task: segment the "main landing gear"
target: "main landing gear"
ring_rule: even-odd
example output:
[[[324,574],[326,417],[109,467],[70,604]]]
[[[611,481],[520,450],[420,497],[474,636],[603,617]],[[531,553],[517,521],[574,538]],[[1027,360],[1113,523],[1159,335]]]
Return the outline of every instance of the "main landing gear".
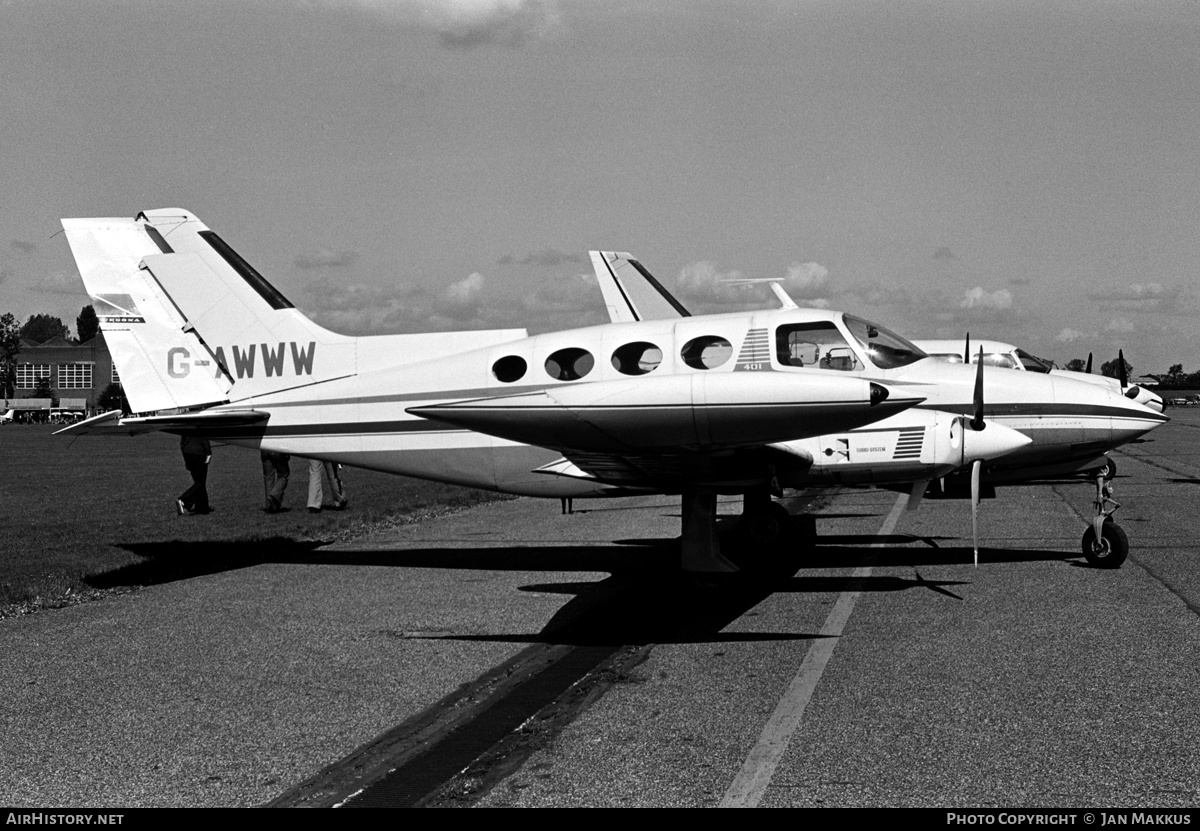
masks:
[[[795,556],[808,547],[815,535],[815,524],[811,517],[794,517],[780,504],[773,501],[767,489],[745,493],[742,513],[738,520],[736,538],[726,538],[723,546],[716,533],[716,494],[710,490],[686,490],[682,496],[682,566],[685,571],[704,573],[737,572],[742,571],[761,574],[782,572],[791,567]]]
[[[1127,558],[1129,547],[1128,538],[1124,530],[1113,521],[1112,515],[1121,505],[1112,499],[1113,489],[1110,476],[1106,477],[1107,465],[1096,473],[1096,485],[1097,491],[1093,506],[1096,514],[1082,537],[1082,552],[1090,565],[1101,568],[1119,568]],[[1110,461],[1114,474],[1116,465]]]

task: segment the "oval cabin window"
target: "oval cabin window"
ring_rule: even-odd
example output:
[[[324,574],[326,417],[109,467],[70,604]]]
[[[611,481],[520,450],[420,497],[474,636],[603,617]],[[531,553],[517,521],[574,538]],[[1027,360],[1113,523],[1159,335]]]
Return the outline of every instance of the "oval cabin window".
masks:
[[[634,342],[620,347],[613,352],[612,363],[615,369],[623,374],[630,375],[640,375],[649,373],[658,367],[661,363],[663,356],[662,350],[653,344],[646,342]]]
[[[728,340],[719,336],[701,336],[691,340],[686,344],[681,352],[681,356],[685,364],[695,369],[700,369],[704,370],[718,367],[727,362],[732,355],[732,346]]]
[[[517,356],[506,356],[493,363],[492,372],[495,378],[504,383],[512,383],[522,378],[527,370],[527,364],[524,358]]]
[[[586,376],[594,367],[594,358],[589,351],[579,348],[567,348],[558,350],[550,355],[545,362],[545,370],[550,377],[563,381],[576,380]]]

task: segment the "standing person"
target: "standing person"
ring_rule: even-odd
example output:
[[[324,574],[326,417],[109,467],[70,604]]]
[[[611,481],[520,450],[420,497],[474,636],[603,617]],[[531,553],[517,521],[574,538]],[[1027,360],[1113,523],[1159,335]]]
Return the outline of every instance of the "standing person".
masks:
[[[179,515],[206,514],[211,512],[206,485],[208,468],[211,457],[211,445],[208,439],[195,436],[185,435],[181,437],[180,445],[186,469],[192,475],[193,485],[177,498],[176,505]]]
[[[348,505],[343,484],[339,473],[340,465],[334,462],[311,459],[309,463],[309,482],[307,507],[310,513],[317,513],[321,511],[324,499],[323,479],[328,478],[333,509],[342,510]]]
[[[290,476],[289,455],[265,450],[260,452],[264,480],[265,500],[265,509],[267,513],[278,513],[282,511],[282,501]]]

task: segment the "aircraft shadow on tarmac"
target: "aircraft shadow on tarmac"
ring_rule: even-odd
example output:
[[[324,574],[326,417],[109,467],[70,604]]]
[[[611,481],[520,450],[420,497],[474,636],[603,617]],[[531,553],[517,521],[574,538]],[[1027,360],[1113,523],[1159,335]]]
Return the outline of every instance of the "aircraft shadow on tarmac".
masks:
[[[772,595],[782,593],[890,592],[924,588],[957,600],[963,599],[945,587],[969,585],[970,581],[925,580],[915,569],[913,578],[892,576],[788,577],[696,581],[677,572],[650,579],[634,573],[615,574],[601,581],[522,585],[520,591],[574,595],[539,633],[497,634],[460,635],[436,633],[424,639],[584,646],[701,643],[732,643],[811,640],[829,636],[811,632],[722,631]]]
[[[298,542],[284,537],[257,541],[226,541],[139,543],[120,546],[143,560],[87,579],[93,588],[152,585],[272,563],[380,566],[469,570],[635,573],[643,577],[678,571],[678,539],[625,539],[609,545],[434,547],[398,548],[387,550],[324,549],[321,541]],[[956,538],[896,534],[883,537],[867,535],[831,535],[818,537],[816,546],[785,554],[782,564],[771,571],[822,568],[856,567],[869,555],[881,566],[961,565],[973,560],[969,546],[939,547],[936,541]],[[981,562],[1030,562],[1074,559],[1074,555],[1060,551],[981,548]],[[736,546],[728,546],[735,560],[739,559]]]
[[[629,539],[606,545],[402,548],[387,550],[322,549],[319,543],[278,539],[249,542],[169,542],[125,545],[143,561],[87,580],[94,587],[146,586],[271,563],[501,571],[609,573],[610,577],[596,581],[562,582],[524,586],[522,591],[575,594],[540,633],[521,635],[437,636],[453,638],[581,645],[812,639],[820,636],[813,633],[724,632],[720,631],[770,595],[780,593],[896,592],[913,589],[933,591],[950,599],[962,599],[948,588],[970,581],[927,580],[916,568],[926,566],[964,566],[972,561],[970,546],[937,547],[937,541],[899,534],[882,537],[867,535],[831,535],[818,538],[817,544],[767,561],[768,569],[748,568],[745,575],[695,579],[678,571],[678,539]],[[1069,561],[1074,557],[1061,551],[999,549],[987,548],[980,551],[981,563]],[[851,568],[870,563],[879,568],[912,567],[913,577],[877,574],[864,577],[806,574],[812,569]],[[729,545],[730,555],[737,558],[737,546]]]

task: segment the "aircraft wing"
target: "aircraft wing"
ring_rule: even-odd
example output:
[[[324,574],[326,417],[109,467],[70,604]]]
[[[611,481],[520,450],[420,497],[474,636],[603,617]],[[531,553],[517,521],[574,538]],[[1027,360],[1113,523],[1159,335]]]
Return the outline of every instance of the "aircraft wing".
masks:
[[[754,448],[739,449],[718,455],[692,454],[617,454],[570,452],[564,457],[533,471],[540,474],[591,481],[632,490],[644,490],[648,492],[674,492],[704,484],[723,487],[741,483],[755,483],[761,480],[764,468],[792,476],[800,474],[812,467],[813,457],[802,449],[777,443]]]
[[[628,252],[590,251],[593,267],[612,323],[621,323],[647,320],[681,318],[691,316],[687,309]]]

